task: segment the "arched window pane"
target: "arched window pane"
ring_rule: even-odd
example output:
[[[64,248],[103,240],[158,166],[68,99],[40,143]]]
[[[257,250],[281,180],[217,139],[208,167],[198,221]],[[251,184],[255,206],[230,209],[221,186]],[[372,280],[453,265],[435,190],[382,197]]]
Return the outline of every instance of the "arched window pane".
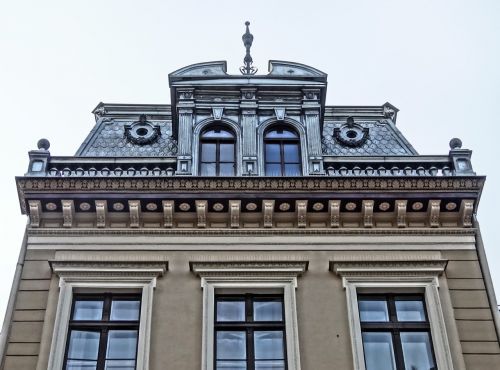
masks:
[[[274,127],[265,132],[264,136],[265,174],[268,176],[301,176],[302,172],[301,167],[300,144],[299,135],[293,129],[285,127]]]
[[[206,176],[235,176],[235,134],[229,129],[222,127],[215,126],[207,129],[202,132],[200,139],[200,162],[199,166],[201,175]]]

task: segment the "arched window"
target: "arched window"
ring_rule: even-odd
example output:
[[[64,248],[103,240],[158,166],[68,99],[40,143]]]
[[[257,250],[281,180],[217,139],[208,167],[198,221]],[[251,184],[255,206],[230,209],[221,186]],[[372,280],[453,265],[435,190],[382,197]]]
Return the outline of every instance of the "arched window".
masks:
[[[235,144],[236,142],[234,133],[229,129],[223,126],[211,126],[200,133],[200,175],[205,176],[235,176]]]
[[[300,138],[297,132],[291,128],[286,126],[274,126],[265,131],[264,137],[265,171],[266,176],[302,176],[301,166],[300,145]]]

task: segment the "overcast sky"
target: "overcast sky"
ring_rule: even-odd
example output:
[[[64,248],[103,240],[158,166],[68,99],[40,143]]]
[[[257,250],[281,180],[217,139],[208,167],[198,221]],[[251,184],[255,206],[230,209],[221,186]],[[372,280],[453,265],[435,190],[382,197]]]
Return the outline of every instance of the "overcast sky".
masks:
[[[204,61],[227,60],[229,73],[237,73],[245,53],[241,40],[245,20],[251,21],[251,30],[255,37],[252,53],[256,67],[265,74],[268,59],[295,61],[315,67],[329,74],[327,104],[346,105],[380,105],[388,101],[400,109],[397,125],[420,154],[447,154],[451,137],[461,137],[465,148],[473,149],[472,162],[476,173],[488,176],[478,212],[490,266],[496,287],[500,289],[499,200],[494,191],[500,189],[499,161],[500,133],[498,118],[500,95],[500,0],[405,0],[342,0],[306,1],[258,0],[248,1],[226,0],[183,1],[69,0],[0,0],[0,95],[2,144],[0,150],[4,160],[1,173],[2,210],[0,216],[2,235],[0,266],[0,316],[3,317],[27,217],[20,214],[14,176],[25,174],[28,162],[28,150],[35,149],[38,138],[45,137],[50,140],[52,155],[73,155],[95,123],[90,111],[101,101],[111,103],[170,103],[167,74],[181,67]]]

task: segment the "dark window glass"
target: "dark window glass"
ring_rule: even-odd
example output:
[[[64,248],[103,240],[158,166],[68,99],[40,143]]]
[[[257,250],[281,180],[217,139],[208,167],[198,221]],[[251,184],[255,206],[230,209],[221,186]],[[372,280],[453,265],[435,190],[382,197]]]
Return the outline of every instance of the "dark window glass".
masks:
[[[283,126],[279,126],[271,128],[265,132],[264,137],[265,171],[266,176],[302,176],[300,148],[300,139],[298,134],[291,128]]]
[[[203,131],[200,137],[200,160],[199,164],[200,168],[200,175],[205,176],[234,176],[236,172],[235,169],[235,136],[233,132],[222,126],[215,126]]]
[[[377,296],[358,295],[358,303],[362,334],[365,361],[367,370],[436,370],[430,334],[430,328],[425,309],[425,302],[423,296],[386,294]]]
[[[65,361],[65,370],[85,370],[89,369],[102,370],[114,369],[127,370],[133,370],[136,366],[137,347],[140,311],[140,296],[130,296],[106,294],[101,296],[75,296],[69,326],[68,340]]]
[[[283,308],[283,300],[281,296],[265,296],[248,294],[243,296],[216,296],[215,329],[215,364],[216,370],[235,370],[239,369],[260,370],[286,370],[285,343],[285,331]]]

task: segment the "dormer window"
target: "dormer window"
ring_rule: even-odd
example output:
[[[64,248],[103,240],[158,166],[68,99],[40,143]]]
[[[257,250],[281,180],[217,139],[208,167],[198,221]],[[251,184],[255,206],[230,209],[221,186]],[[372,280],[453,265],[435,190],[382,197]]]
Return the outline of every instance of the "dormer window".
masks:
[[[265,161],[265,176],[302,176],[300,149],[300,137],[296,131],[289,127],[281,126],[274,126],[267,130],[264,135]]]
[[[211,126],[203,131],[200,136],[200,175],[205,176],[235,176],[235,144],[236,143],[235,134],[229,128],[222,126]]]

